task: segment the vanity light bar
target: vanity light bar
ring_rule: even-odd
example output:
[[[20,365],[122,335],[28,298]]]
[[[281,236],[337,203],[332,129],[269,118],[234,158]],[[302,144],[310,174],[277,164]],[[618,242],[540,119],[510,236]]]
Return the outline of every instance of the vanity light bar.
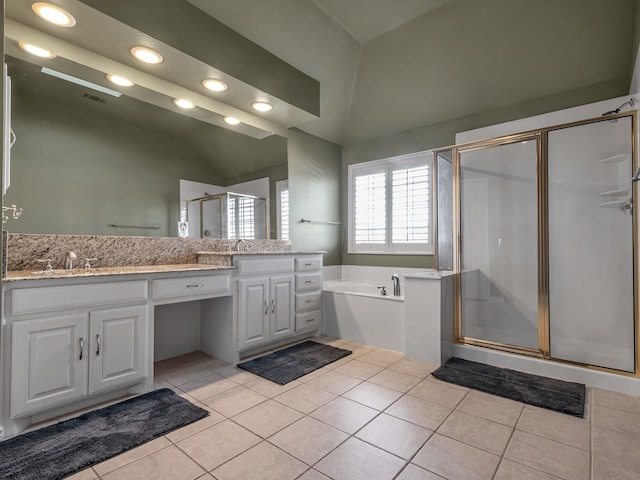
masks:
[[[73,83],[116,97],[120,97],[122,94],[119,92],[87,81],[64,73],[60,72],[44,67],[42,67],[41,72],[54,77]]]

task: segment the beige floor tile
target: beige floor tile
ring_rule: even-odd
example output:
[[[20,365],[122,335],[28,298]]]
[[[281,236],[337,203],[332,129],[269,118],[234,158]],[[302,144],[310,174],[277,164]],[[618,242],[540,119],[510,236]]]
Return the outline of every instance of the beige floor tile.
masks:
[[[158,437],[158,438],[104,461],[98,464],[93,467],[96,472],[99,476],[103,476],[108,473],[138,460],[142,458],[165,448],[171,445],[171,442],[164,437]]]
[[[260,438],[232,421],[227,420],[189,437],[177,443],[177,446],[207,470],[207,472],[217,467],[260,442]]]
[[[168,370],[159,375],[162,379],[167,381],[176,386],[180,386],[214,374],[216,369],[229,365],[226,362],[208,357],[209,359],[190,365],[186,367]]]
[[[341,396],[365,405],[374,409],[382,411],[402,396],[401,392],[372,383],[368,382],[363,382],[345,393]]]
[[[379,414],[379,411],[342,397],[338,397],[310,414],[313,417],[347,433],[352,434],[361,428]]]
[[[339,347],[345,349],[352,351],[352,353],[349,357],[352,359],[356,358],[371,351],[375,349],[375,347],[355,342],[347,342]]]
[[[420,378],[409,374],[389,369],[385,369],[368,380],[370,382],[405,393],[418,384],[421,380]]]
[[[361,382],[361,380],[335,371],[330,371],[313,379],[306,384],[337,395],[340,395],[354,387]]]
[[[337,367],[335,371],[355,377],[364,380],[366,380],[376,374],[383,370],[383,367],[364,362],[357,360],[353,360]]]
[[[216,373],[224,377],[229,379],[238,384],[244,385],[249,382],[257,379],[261,377],[256,375],[245,370],[239,368],[235,366],[229,366],[216,370]]]
[[[271,400],[270,399],[233,417],[233,421],[264,438],[268,437],[296,421],[301,418],[303,414],[278,402]]]
[[[628,462],[640,466],[640,438],[624,433],[593,425],[592,430],[592,453],[602,455],[616,462]]]
[[[524,465],[517,463],[503,457],[494,479],[495,480],[557,480],[558,477],[552,476],[538,470],[533,469]]]
[[[490,420],[510,426],[515,426],[523,408],[523,404],[514,401],[472,390],[467,395],[460,403],[457,408],[458,410]]]
[[[505,453],[506,458],[567,480],[588,480],[590,465],[590,456],[588,452],[565,444],[517,430],[516,429]]]
[[[275,397],[273,399],[301,412],[307,414],[336,398],[336,395],[326,392],[305,384],[301,384]]]
[[[431,364],[413,360],[407,359],[405,358],[396,363],[389,367],[392,370],[398,371],[422,378],[422,379],[426,378],[429,374],[438,368],[438,365]]]
[[[335,480],[385,480],[392,479],[401,469],[405,465],[405,461],[373,446],[352,437],[316,464],[315,468],[326,475]]]
[[[312,469],[310,469],[298,478],[300,479],[298,480],[330,480],[330,479],[316,470]]]
[[[100,477],[106,480],[138,480],[142,479],[167,480],[194,480],[206,473],[201,467],[186,455],[173,445],[120,468]]]
[[[396,478],[396,480],[443,480],[443,478],[433,473],[416,466],[412,464],[408,464],[404,470]]]
[[[417,453],[412,462],[419,466],[451,480],[491,480],[498,465],[500,457],[479,449],[440,435],[436,433],[429,440],[423,448]]]
[[[243,386],[236,385],[234,388],[227,390],[222,393],[206,399],[203,402],[227,417],[231,417],[239,413],[263,402],[268,398],[256,392]]]
[[[405,395],[384,411],[389,414],[428,429],[434,431],[443,423],[452,410],[446,407],[415,397],[409,395]]]
[[[271,381],[262,378],[258,378],[243,385],[267,397],[272,398],[301,384],[299,381],[295,380],[284,385],[280,385]]]
[[[324,423],[309,417],[305,417],[282,430],[269,438],[270,442],[304,462],[310,465],[314,464],[348,438],[348,435]]]
[[[381,414],[369,423],[356,434],[356,437],[402,458],[409,460],[426,442],[433,432],[429,430],[389,415]]]
[[[638,480],[640,477],[640,466],[625,462],[615,461],[601,455],[593,454],[593,463],[592,480]]]
[[[199,476],[197,480],[217,480],[210,474],[208,473],[204,475],[200,477]]]
[[[67,477],[65,477],[65,480],[94,480],[98,478],[98,476],[95,471],[91,468],[87,468],[87,469],[81,471],[77,473]]]
[[[536,435],[547,438],[585,450],[590,450],[590,445],[591,441],[590,436],[591,427],[587,420],[551,411],[533,407],[525,406],[516,427],[518,429]]]
[[[384,349],[378,348],[359,357],[358,356],[358,360],[364,362],[372,364],[383,367],[388,367],[403,359],[405,357],[402,353]]]
[[[301,383],[307,383],[313,379],[317,378],[317,377],[329,372],[338,366],[331,368],[328,366],[326,366],[311,372],[303,376],[298,378],[297,381]]]
[[[183,427],[173,431],[164,436],[172,442],[176,443],[190,436],[225,420],[227,418],[206,405],[202,407],[206,409],[210,412],[208,416],[202,419]]]
[[[446,406],[454,409],[467,394],[468,390],[453,387],[446,384],[433,382],[428,380],[423,380],[407,393],[410,395],[418,397],[431,402]]]
[[[177,368],[184,368],[194,364],[212,359],[212,357],[202,352],[197,351],[186,354],[159,361],[154,363],[154,370],[156,375],[169,370]]]
[[[438,433],[497,455],[502,455],[513,432],[513,428],[508,426],[458,411],[454,411],[445,421],[437,431]]]
[[[634,435],[640,438],[640,414],[635,414],[625,411],[598,405],[594,405],[592,409],[592,421],[594,425],[607,428]]]
[[[217,374],[213,374],[201,379],[181,385],[180,389],[194,398],[200,401],[218,394],[237,386],[237,384],[222,376]]]
[[[592,389],[592,400],[593,404],[625,411],[636,414],[640,414],[640,397],[627,395],[626,394],[595,388]]]
[[[307,470],[308,466],[267,442],[263,442],[215,469],[212,473],[219,480],[294,480]]]

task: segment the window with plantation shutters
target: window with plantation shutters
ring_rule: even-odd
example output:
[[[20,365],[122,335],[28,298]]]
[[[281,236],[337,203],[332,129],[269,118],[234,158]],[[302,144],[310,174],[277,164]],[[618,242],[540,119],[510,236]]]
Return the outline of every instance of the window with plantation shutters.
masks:
[[[256,224],[255,211],[255,198],[249,197],[230,195],[228,199],[228,220],[229,238],[234,239],[255,239],[256,235],[255,228]]]
[[[431,210],[432,201],[431,182],[432,155],[429,151],[354,165],[349,166],[349,252],[354,253],[378,253],[391,254],[432,253]]]
[[[277,238],[281,240],[289,240],[289,197],[288,180],[285,180],[276,182],[276,189],[277,195],[276,199],[277,225]]]

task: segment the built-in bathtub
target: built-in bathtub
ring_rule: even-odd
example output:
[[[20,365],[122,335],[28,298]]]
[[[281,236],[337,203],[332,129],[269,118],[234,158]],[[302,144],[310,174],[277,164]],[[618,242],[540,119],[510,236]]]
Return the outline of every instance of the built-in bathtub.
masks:
[[[323,308],[325,335],[381,347],[397,351],[404,352],[405,342],[405,308],[403,296],[393,296],[393,288],[391,283],[378,283],[349,280],[330,280],[324,282],[323,303]],[[383,296],[378,288],[384,285],[388,295]]]

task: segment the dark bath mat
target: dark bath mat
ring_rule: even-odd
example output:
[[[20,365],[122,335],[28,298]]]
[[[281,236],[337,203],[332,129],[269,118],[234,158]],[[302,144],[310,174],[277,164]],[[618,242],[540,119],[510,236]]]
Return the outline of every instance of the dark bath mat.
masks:
[[[59,479],[82,470],[185,425],[205,417],[210,413],[185,400],[169,389],[160,389],[79,416],[44,428],[13,437],[0,443],[0,478],[20,480],[50,480]]]
[[[511,370],[456,358],[452,358],[431,374],[441,380],[532,405],[556,411],[578,417],[584,417],[585,385]]]
[[[281,385],[286,384],[352,353],[353,352],[312,341],[307,341],[237,365],[238,367],[260,376]]]

